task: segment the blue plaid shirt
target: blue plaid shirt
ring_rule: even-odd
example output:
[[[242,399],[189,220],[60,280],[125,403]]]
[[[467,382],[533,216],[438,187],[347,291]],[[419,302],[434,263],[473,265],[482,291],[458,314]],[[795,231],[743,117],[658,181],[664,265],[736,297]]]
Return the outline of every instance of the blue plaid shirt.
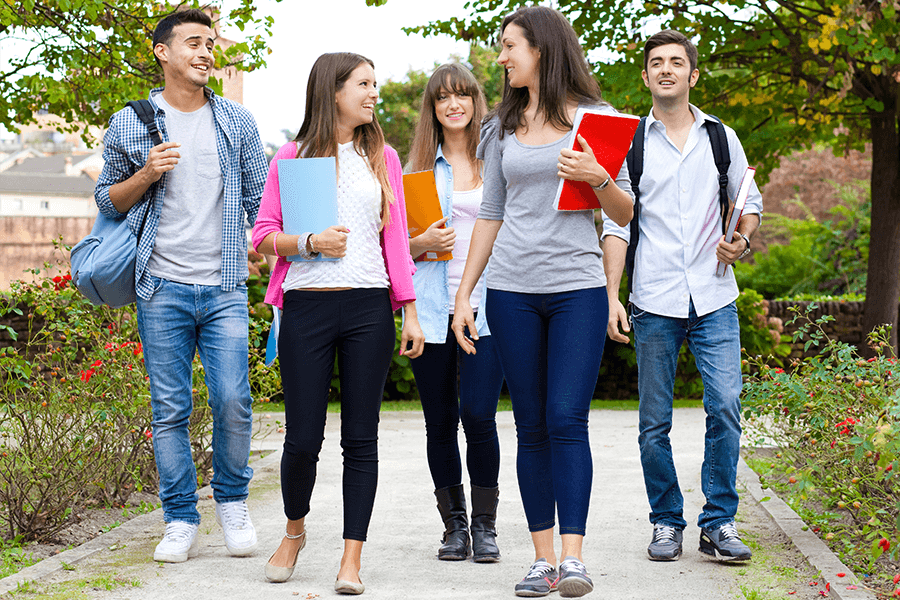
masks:
[[[205,91],[214,116],[219,163],[224,179],[224,193],[221,286],[224,291],[232,291],[249,276],[247,261],[247,240],[245,230],[245,216],[251,226],[255,223],[268,169],[264,151],[255,121],[249,111],[238,103],[216,96],[208,87]],[[129,106],[112,115],[104,140],[104,165],[95,189],[95,200],[101,212],[111,218],[123,217],[109,199],[109,187],[131,177],[143,166],[153,145],[146,127]],[[147,301],[155,293],[146,266],[154,247],[167,179],[165,173],[127,213],[128,224],[136,236],[148,207],[152,207],[138,245],[135,269],[136,294]],[[162,88],[151,90],[150,99],[156,114],[156,122],[163,142],[169,141],[165,123],[165,114],[152,99]]]

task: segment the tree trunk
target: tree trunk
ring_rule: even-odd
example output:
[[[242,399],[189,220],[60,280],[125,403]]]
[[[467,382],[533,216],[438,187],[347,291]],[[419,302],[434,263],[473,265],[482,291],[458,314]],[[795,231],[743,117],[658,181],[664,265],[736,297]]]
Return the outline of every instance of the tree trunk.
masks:
[[[864,332],[868,333],[877,326],[887,323],[892,325],[891,343],[897,349],[898,303],[900,299],[900,138],[898,134],[898,119],[896,97],[893,102],[886,103],[884,112],[870,114],[872,153],[871,195],[872,199],[871,225],[866,294],[863,321]],[[871,354],[870,350],[862,348],[863,353]]]

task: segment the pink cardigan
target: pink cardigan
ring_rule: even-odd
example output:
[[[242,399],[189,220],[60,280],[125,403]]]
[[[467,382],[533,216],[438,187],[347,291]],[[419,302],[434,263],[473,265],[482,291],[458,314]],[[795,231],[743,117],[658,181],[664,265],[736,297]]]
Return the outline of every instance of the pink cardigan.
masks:
[[[390,221],[381,233],[381,246],[387,272],[390,282],[390,294],[392,310],[396,310],[406,304],[415,300],[415,294],[412,277],[416,269],[410,253],[401,166],[398,154],[394,149],[386,145],[384,154],[390,183],[395,200],[390,206]],[[257,252],[259,244],[271,233],[283,231],[277,160],[296,157],[297,147],[294,142],[289,142],[280,148],[270,163],[267,179],[261,200],[258,216],[252,232],[252,245]],[[270,277],[265,302],[279,308],[283,307],[283,284],[289,269],[289,262],[283,257],[279,257]]]

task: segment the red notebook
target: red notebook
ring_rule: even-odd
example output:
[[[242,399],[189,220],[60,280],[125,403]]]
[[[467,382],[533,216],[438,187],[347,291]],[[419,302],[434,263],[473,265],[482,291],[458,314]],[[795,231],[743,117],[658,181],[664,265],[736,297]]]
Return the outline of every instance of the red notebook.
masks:
[[[576,114],[573,129],[578,133],[573,138],[573,149],[582,150],[577,140],[577,135],[583,136],[594,153],[597,160],[614,180],[618,174],[631,145],[640,118],[632,115],[609,113],[607,109],[601,112],[596,109],[585,109],[579,108]],[[554,202],[554,209],[568,211],[600,209],[601,205],[590,185],[586,182],[579,182],[561,179]]]

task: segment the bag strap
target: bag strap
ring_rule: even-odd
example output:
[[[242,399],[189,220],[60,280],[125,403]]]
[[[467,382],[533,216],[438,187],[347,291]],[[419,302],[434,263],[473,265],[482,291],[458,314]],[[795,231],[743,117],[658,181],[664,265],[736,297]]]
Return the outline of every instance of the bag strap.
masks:
[[[628,280],[628,288],[629,296],[632,291],[636,249],[639,236],[640,196],[640,182],[643,170],[644,156],[644,140],[646,117],[641,117],[630,148],[626,156],[626,162],[629,173],[632,191],[634,195],[634,204],[633,215],[630,225],[630,241],[626,253],[626,269]]]
[[[727,192],[728,181],[728,171],[731,163],[725,128],[720,119],[710,114],[712,121],[707,120],[704,124],[708,133],[715,163],[719,174],[719,200],[722,219],[722,231],[724,235],[727,230],[727,216],[730,205]]]
[[[163,142],[162,141],[155,119],[155,112],[153,106],[149,100],[145,99],[128,101],[126,106],[132,108],[146,127],[151,138],[154,147]],[[138,243],[139,242],[146,224],[147,217],[152,207],[152,205],[145,210],[137,236]]]

